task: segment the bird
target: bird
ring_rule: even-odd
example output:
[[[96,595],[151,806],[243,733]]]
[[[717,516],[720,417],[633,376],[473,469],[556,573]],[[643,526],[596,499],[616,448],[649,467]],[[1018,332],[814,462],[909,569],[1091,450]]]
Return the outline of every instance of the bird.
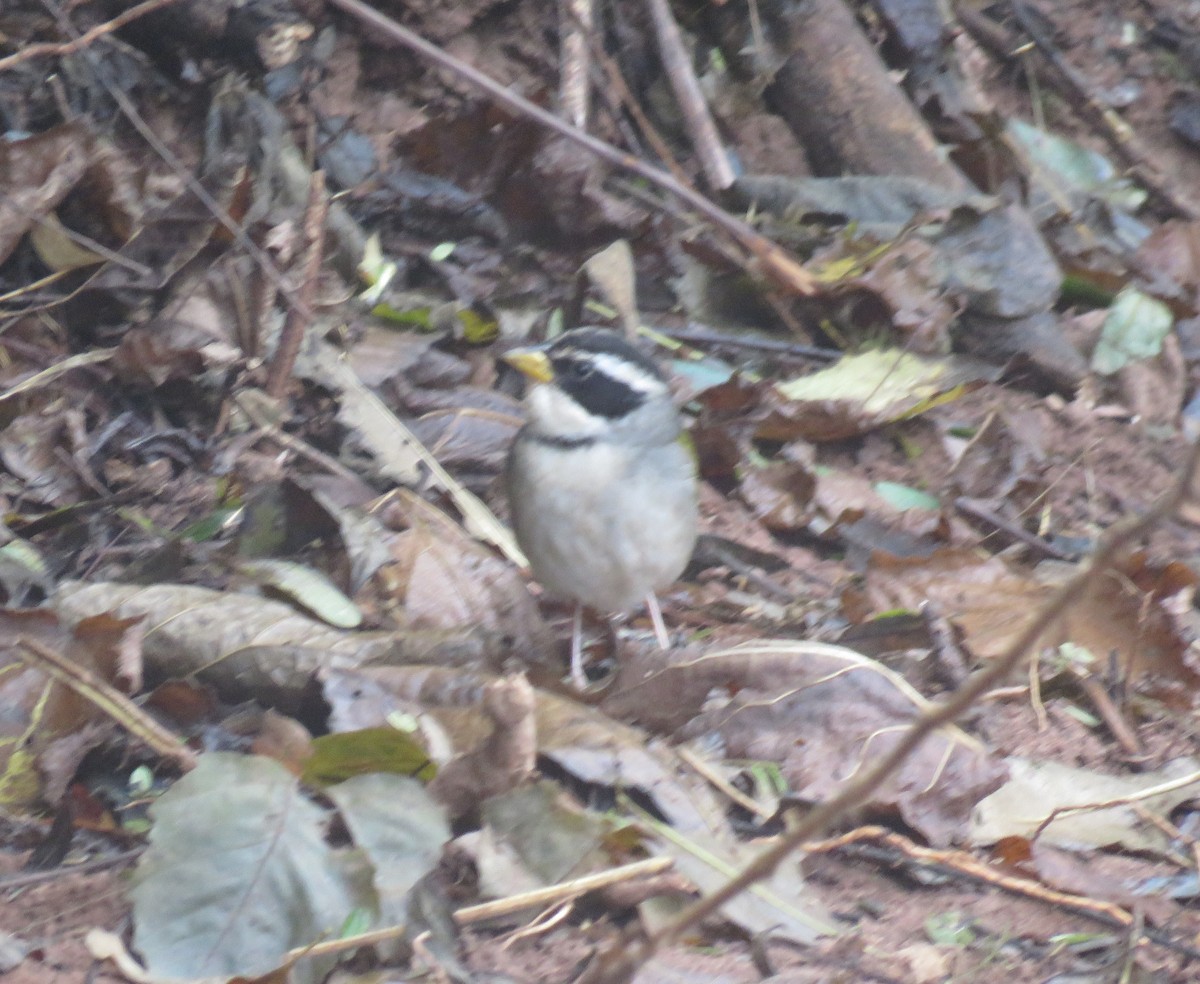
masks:
[[[661,648],[671,645],[655,594],[678,579],[691,557],[697,536],[698,502],[696,456],[661,367],[617,332],[589,326],[565,332],[546,344],[513,349],[500,357],[525,376],[527,421],[514,439],[506,461],[506,482],[514,533],[536,579],[551,596],[575,602],[571,648],[571,675],[577,686],[586,683],[582,668],[582,611],[585,606],[602,613],[628,613],[645,601]]]

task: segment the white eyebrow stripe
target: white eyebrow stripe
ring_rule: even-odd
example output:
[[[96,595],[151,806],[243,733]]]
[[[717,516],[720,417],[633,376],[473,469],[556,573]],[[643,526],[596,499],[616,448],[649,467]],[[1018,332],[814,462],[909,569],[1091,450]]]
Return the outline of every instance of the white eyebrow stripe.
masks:
[[[666,393],[667,385],[635,364],[609,353],[599,353],[593,352],[588,354],[598,372],[627,386],[637,392],[647,394]]]

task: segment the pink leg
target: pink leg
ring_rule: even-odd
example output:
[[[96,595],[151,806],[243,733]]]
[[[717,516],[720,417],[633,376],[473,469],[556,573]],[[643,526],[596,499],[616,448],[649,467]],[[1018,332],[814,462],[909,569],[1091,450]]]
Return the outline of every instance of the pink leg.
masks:
[[[670,649],[670,641],[658,602],[654,592],[649,592],[646,597],[646,603],[651,620],[654,627],[656,637],[661,649],[666,650]]]
[[[572,683],[581,691],[589,685],[583,669],[582,630],[582,605],[577,602],[572,622],[571,659],[570,671]]]

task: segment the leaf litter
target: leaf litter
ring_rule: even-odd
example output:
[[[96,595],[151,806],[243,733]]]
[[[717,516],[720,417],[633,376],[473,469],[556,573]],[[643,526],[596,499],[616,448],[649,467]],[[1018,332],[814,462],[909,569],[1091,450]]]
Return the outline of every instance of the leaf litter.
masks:
[[[0,149],[0,180],[9,217],[0,250],[5,359],[0,376],[6,651],[33,637],[148,705],[200,755],[186,776],[109,723],[88,700],[9,657],[0,671],[6,707],[3,798],[8,810],[59,812],[96,857],[150,836],[134,875],[132,948],[156,975],[263,974],[287,964],[294,980],[320,979],[343,936],[404,922],[429,930],[427,957],[462,979],[492,969],[518,980],[572,980],[579,912],[597,918],[610,945],[618,918],[652,929],[743,867],[758,848],[877,759],[931,702],[1004,648],[1108,526],[1147,507],[1184,455],[1178,430],[1195,372],[1196,271],[1185,260],[1195,219],[1154,215],[1143,192],[1082,143],[1017,122],[989,134],[951,110],[952,74],[936,76],[958,143],[1006,161],[1030,184],[1029,213],[1002,203],[1004,174],[975,194],[899,176],[771,177],[746,144],[752,170],[731,199],[793,255],[753,236],[696,234],[690,218],[618,182],[590,152],[498,111],[449,74],[414,68],[394,85],[375,37],[306,4],[266,25],[179,2],[94,45],[64,76],[65,97],[98,106],[112,98],[80,64],[110,64],[154,87],[182,72],[214,97],[146,105],[175,159],[152,153],[103,117],[64,123],[20,73],[0,98],[16,128]],[[1131,912],[1142,886],[1180,885],[1194,813],[1187,784],[1147,797],[1193,767],[1195,527],[1172,519],[1061,615],[1019,676],[928,742],[831,835],[888,825],[887,855],[817,844],[702,930],[744,978],[756,934],[774,932],[765,961],[803,973],[890,974],[889,949],[913,980],[1090,968],[1098,951],[1056,942],[1095,924],[1036,897],[1037,885]],[[596,694],[564,694],[552,614],[525,582],[496,480],[521,411],[493,357],[531,331],[600,320],[662,341],[699,324],[709,341],[671,344],[699,444],[705,529],[735,542],[702,552],[665,607],[683,643],[662,657],[637,616],[594,661]],[[534,4],[413,8],[428,37],[466,44],[478,66],[501,80],[556,77]],[[459,936],[450,912],[462,902],[566,882],[648,856],[673,859],[674,875],[578,899],[566,925],[503,943],[519,919]],[[296,303],[312,136],[335,189],[326,266],[285,400],[263,392],[285,308]],[[1193,914],[1153,886],[1145,910],[1156,936],[1138,971],[1179,973]],[[980,858],[1026,879],[1029,893],[998,908],[986,889],[951,881],[926,850],[952,868]],[[51,902],[4,913],[3,929],[79,955]],[[736,47],[701,70],[718,108],[746,101]],[[616,4],[622,54],[657,66],[632,5]],[[372,294],[355,299],[368,230],[381,233]],[[882,626],[869,656],[828,643]],[[645,968],[654,977],[700,956],[680,947]],[[5,840],[10,869],[31,845],[15,823]],[[624,117],[599,114],[597,133],[624,140]],[[408,962],[415,933],[375,957]],[[170,36],[161,61],[127,60]],[[638,95],[662,111],[654,80],[640,79]],[[256,81],[222,78],[227,60]]]

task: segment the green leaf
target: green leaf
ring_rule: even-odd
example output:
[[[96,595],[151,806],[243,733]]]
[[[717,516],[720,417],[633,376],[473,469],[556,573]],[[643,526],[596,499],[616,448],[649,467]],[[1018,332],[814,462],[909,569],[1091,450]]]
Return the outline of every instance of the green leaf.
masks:
[[[969,922],[961,912],[934,913],[926,918],[924,925],[928,937],[934,944],[952,946],[967,946],[975,940],[976,935]]]
[[[1114,165],[1102,155],[1067,139],[1014,119],[1007,123],[1008,134],[1025,149],[1042,175],[1063,191],[1073,190],[1099,198],[1114,206],[1132,211],[1144,204],[1148,194],[1120,175]]]
[[[1085,709],[1074,704],[1066,703],[1062,708],[1064,712],[1085,726],[1094,729],[1099,728],[1102,724],[1101,720]]]
[[[888,504],[899,510],[918,509],[934,511],[940,509],[940,503],[937,498],[923,491],[904,485],[888,481],[880,481],[875,484],[874,489]]]
[[[766,789],[776,796],[785,796],[789,791],[789,784],[780,766],[776,763],[764,761],[756,761],[749,766],[748,770],[754,778],[756,785]]]
[[[422,784],[413,779],[389,774],[374,774],[355,777],[327,790],[342,816],[355,844],[367,857],[373,870],[372,878],[380,903],[381,922],[398,923],[405,921],[408,893],[415,883],[435,866],[443,846],[451,837],[448,820],[443,809],[429,795]]]
[[[365,908],[355,908],[349,915],[343,924],[338,935],[339,940],[360,935],[370,930],[375,921],[372,912]]]
[[[152,827],[149,846],[138,865],[133,889],[134,941],[154,979],[245,976],[257,977],[281,966],[289,949],[335,937],[353,910],[374,903],[356,891],[339,858],[325,840],[326,813],[303,795],[296,779],[279,763],[262,757],[210,752],[151,807]]]
[[[381,301],[372,307],[370,313],[392,323],[414,326],[428,331],[433,327],[431,320],[432,309],[427,307],[419,307],[401,310],[385,301]]]
[[[707,357],[702,359],[674,359],[671,363],[673,373],[686,378],[696,392],[725,383],[733,376],[734,368],[722,360],[712,357]]]
[[[49,578],[49,570],[39,550],[31,542],[21,539],[14,539],[0,547],[0,558],[20,567],[29,574],[32,579],[43,581]]]
[[[148,766],[142,765],[135,768],[130,774],[127,785],[128,793],[134,797],[142,796],[150,792],[154,784],[154,771]]]
[[[458,321],[463,327],[465,340],[472,344],[484,344],[495,340],[499,333],[499,326],[496,320],[482,317],[470,308],[465,308],[457,313]]]
[[[356,776],[371,773],[390,773],[415,777],[428,782],[437,772],[426,751],[412,735],[391,727],[376,727],[318,737],[312,742],[313,754],[305,763],[302,780],[314,786],[329,786]]]
[[[197,543],[207,542],[218,536],[226,527],[233,518],[242,512],[242,506],[217,508],[207,516],[185,527],[180,533],[180,537]]]
[[[364,304],[373,305],[378,302],[399,269],[395,263],[386,259],[383,254],[378,233],[373,233],[367,240],[364,247],[364,253],[358,267],[359,278],[368,286],[361,296]]]
[[[898,350],[875,350],[844,357],[835,364],[821,371],[776,384],[777,392],[796,406],[782,407],[766,422],[777,429],[780,437],[790,439],[835,440],[863,433],[883,424],[908,419],[962,396],[996,374],[994,368],[956,357],[926,358]]]
[[[317,618],[337,628],[353,629],[362,624],[362,615],[358,607],[323,574],[311,568],[288,561],[276,560],[247,561],[238,565],[239,571],[298,605]]]
[[[1126,288],[1119,293],[1104,322],[1099,340],[1093,353],[1091,362],[1093,370],[1103,375],[1111,375],[1132,361],[1156,356],[1161,352],[1163,341],[1173,328],[1174,319],[1169,308],[1161,302],[1133,288]]]

